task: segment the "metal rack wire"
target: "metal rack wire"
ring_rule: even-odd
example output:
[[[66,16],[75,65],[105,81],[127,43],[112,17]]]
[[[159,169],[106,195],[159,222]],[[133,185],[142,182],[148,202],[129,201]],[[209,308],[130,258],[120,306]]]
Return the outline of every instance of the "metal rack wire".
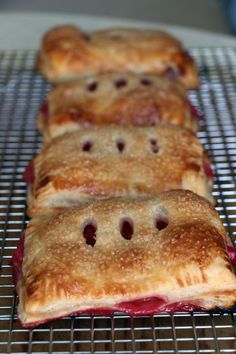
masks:
[[[26,186],[22,179],[22,173],[28,162],[38,150],[41,140],[35,128],[35,116],[39,106],[50,87],[35,70],[35,52],[28,51],[0,52],[0,54],[0,187],[0,256],[1,260],[0,277],[0,353],[56,353],[60,354],[73,353],[115,353],[119,354],[140,353],[236,353],[236,345],[235,312],[190,313],[158,314],[154,316],[138,317],[116,314],[112,317],[84,315],[64,318],[31,330],[22,328],[16,320],[16,302],[9,263],[13,251],[16,247],[19,237],[27,222],[25,215]],[[191,52],[198,64],[202,84],[200,92],[190,92],[190,98],[207,118],[199,132],[199,136],[213,162],[216,176],[213,193],[218,202],[217,209],[233,241],[236,241],[236,99],[236,50],[232,48],[194,48]]]

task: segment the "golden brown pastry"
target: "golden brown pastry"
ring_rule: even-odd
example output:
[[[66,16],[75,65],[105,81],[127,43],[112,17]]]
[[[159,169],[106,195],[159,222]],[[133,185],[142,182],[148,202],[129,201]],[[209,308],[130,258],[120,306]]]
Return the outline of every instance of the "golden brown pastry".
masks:
[[[96,125],[110,125],[108,124],[147,126],[163,123],[168,123],[183,126],[195,130],[197,125],[197,118],[193,107],[188,100],[183,86],[176,82],[152,75],[147,75],[127,73],[109,73],[107,74],[91,75],[86,78],[62,84],[53,89],[39,111],[38,120],[38,127],[47,139],[72,131]]]
[[[99,73],[111,71],[130,71],[134,72],[159,74],[179,80],[188,88],[199,88],[199,79],[195,65],[193,60],[190,56],[183,48],[180,42],[175,38],[164,32],[156,30],[114,28],[86,33],[81,31],[78,27],[72,26],[60,26],[54,28],[47,32],[43,38],[39,55],[38,66],[40,71],[45,75],[47,79],[53,82],[63,81],[76,78],[87,73]]]
[[[140,200],[128,200],[116,199],[96,202],[67,209],[58,213],[50,213],[33,218],[29,223],[21,242],[12,259],[16,285],[19,296],[18,316],[23,326],[30,327],[65,315],[81,313],[110,313],[115,311],[126,312],[131,315],[146,315],[164,311],[182,311],[203,310],[230,307],[236,302],[236,279],[228,251],[228,246],[232,248],[231,243],[215,210],[206,200],[189,191],[178,190],[161,193],[155,198]]]
[[[43,145],[40,154],[34,159],[34,178],[28,200],[28,214],[32,216],[53,209],[68,207],[91,200],[122,196],[127,197],[140,197],[156,195],[161,191],[178,188],[189,189],[212,200],[210,181],[204,170],[204,155],[202,147],[198,139],[191,131],[175,126],[160,125],[155,127],[130,127],[110,126],[85,129],[72,133],[68,133],[58,137]]]

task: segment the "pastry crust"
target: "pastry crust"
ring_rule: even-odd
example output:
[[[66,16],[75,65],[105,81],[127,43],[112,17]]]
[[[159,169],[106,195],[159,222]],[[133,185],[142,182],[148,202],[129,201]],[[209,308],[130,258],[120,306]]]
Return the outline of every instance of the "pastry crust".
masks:
[[[51,91],[47,99],[40,110],[38,116],[38,126],[45,138],[50,139],[66,132],[97,125],[110,125],[108,124],[147,126],[163,123],[168,123],[177,125],[196,130],[197,124],[197,118],[192,114],[190,104],[187,97],[185,88],[179,83],[152,75],[147,75],[127,73],[109,73],[107,74],[91,75],[86,78],[65,83],[58,86]]]
[[[32,216],[49,210],[53,208],[61,208],[95,199],[124,196],[125,197],[140,197],[156,195],[161,191],[178,188],[189,189],[211,200],[209,181],[204,171],[203,164],[204,153],[201,145],[195,134],[188,130],[175,126],[167,125],[160,125],[155,127],[125,127],[113,126],[90,128],[60,136],[43,145],[41,151],[34,161],[35,177],[28,200],[28,214]]]
[[[47,32],[43,38],[39,55],[38,64],[39,69],[49,81],[55,82],[64,81],[76,78],[87,73],[98,73],[112,71],[129,71],[143,73],[147,72],[169,76],[179,80],[188,88],[199,88],[199,79],[195,65],[193,60],[190,56],[183,48],[180,42],[175,38],[164,32],[156,30],[114,28],[86,33],[82,32],[78,27],[68,25],[56,27]]]
[[[18,316],[25,327],[31,326],[73,313],[90,312],[90,308],[95,312],[105,308],[111,311],[118,310],[126,311],[131,314],[148,313],[172,309],[171,304],[184,303],[192,303],[194,308],[207,310],[217,308],[231,307],[236,301],[236,278],[227,251],[227,245],[230,241],[214,208],[204,199],[189,191],[178,190],[161,193],[155,198],[140,200],[128,200],[116,199],[96,202],[67,209],[58,213],[50,213],[33,218],[29,223],[25,233],[23,266],[21,275],[16,283],[19,296]],[[143,309],[129,310],[128,305],[132,301],[143,298],[147,299],[151,297],[158,297],[164,300],[162,305],[154,310],[148,310],[148,301],[143,305]],[[82,232],[89,221],[97,226],[95,245],[87,244]],[[133,236],[129,241],[121,236],[120,227],[122,220],[128,217],[133,223]],[[155,226],[157,219],[166,219],[166,227],[159,231]]]

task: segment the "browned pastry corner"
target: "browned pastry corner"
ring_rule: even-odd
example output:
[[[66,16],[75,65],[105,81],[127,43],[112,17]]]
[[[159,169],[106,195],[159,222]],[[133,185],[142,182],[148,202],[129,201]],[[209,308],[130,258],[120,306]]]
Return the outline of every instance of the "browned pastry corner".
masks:
[[[155,76],[157,75],[123,73],[109,73],[105,74],[95,74],[83,79],[72,81],[59,85],[51,91],[47,99],[42,106],[38,115],[38,127],[47,139],[72,131],[96,125],[110,125],[108,124],[147,126],[163,123],[168,123],[186,127],[196,131],[197,124],[197,118],[187,97],[184,86],[176,82]]]
[[[75,313],[110,313],[114,311],[123,311],[133,315],[145,315],[163,311],[210,310],[208,309],[231,307],[236,301],[236,279],[228,252],[228,247],[231,243],[215,210],[206,200],[189,191],[178,190],[161,193],[155,198],[140,200],[128,200],[116,199],[96,202],[75,207],[56,213],[50,213],[33,218],[29,223],[21,243],[13,257],[12,263],[15,268],[16,285],[19,296],[18,316],[24,326],[34,326],[52,319]]]
[[[87,73],[99,73],[113,71],[129,71],[143,73],[150,73],[162,75],[181,81],[188,89],[199,88],[199,79],[194,61],[184,49],[178,40],[165,32],[155,30],[114,28],[86,33],[82,31],[77,27],[68,25],[56,27],[47,32],[43,38],[39,54],[38,63],[38,68],[49,81],[56,82],[74,79]]]
[[[178,188],[189,189],[211,200],[211,183],[204,169],[204,155],[202,147],[195,134],[186,129],[169,125],[160,125],[155,127],[130,127],[110,126],[85,129],[62,135],[43,145],[41,151],[34,161],[34,172],[35,178],[31,187],[28,200],[28,214],[31,216],[53,209],[68,207],[91,200],[112,197],[140,197],[156,195],[161,191]]]

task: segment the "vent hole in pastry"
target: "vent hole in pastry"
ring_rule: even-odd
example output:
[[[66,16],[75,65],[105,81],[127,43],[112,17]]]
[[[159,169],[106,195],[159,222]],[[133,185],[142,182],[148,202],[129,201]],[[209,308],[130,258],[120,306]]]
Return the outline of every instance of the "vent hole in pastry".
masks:
[[[164,217],[156,217],[155,222],[155,226],[159,231],[162,230],[168,226],[168,219]]]
[[[158,207],[155,214],[154,219],[154,225],[159,231],[162,230],[168,226],[169,222],[168,214],[166,210],[163,208]]]
[[[141,84],[145,86],[149,86],[153,84],[153,82],[148,78],[141,78],[140,80]]]
[[[123,87],[127,85],[127,80],[123,78],[119,78],[121,79],[117,79],[115,82],[115,87],[118,89]]]
[[[150,139],[150,145],[152,152],[156,154],[157,152],[158,154],[159,149],[158,144],[156,139]]]
[[[120,232],[123,238],[127,240],[131,240],[132,236],[133,236],[134,230],[133,222],[131,218],[125,217],[127,218],[123,218],[120,222]]]
[[[89,222],[88,221],[84,227],[83,231],[83,235],[85,239],[87,244],[92,246],[93,248],[96,242],[96,235],[97,227],[95,223],[90,221]]]
[[[91,141],[87,140],[89,141],[85,141],[82,146],[82,150],[86,152],[90,152],[92,148],[92,144],[93,145]]]
[[[116,143],[118,151],[121,153],[124,151],[125,147],[125,142],[123,140],[119,139],[119,141],[118,139]]]
[[[87,87],[88,91],[92,92],[96,91],[98,87],[98,83],[96,81],[92,81],[94,82],[89,83]]]

